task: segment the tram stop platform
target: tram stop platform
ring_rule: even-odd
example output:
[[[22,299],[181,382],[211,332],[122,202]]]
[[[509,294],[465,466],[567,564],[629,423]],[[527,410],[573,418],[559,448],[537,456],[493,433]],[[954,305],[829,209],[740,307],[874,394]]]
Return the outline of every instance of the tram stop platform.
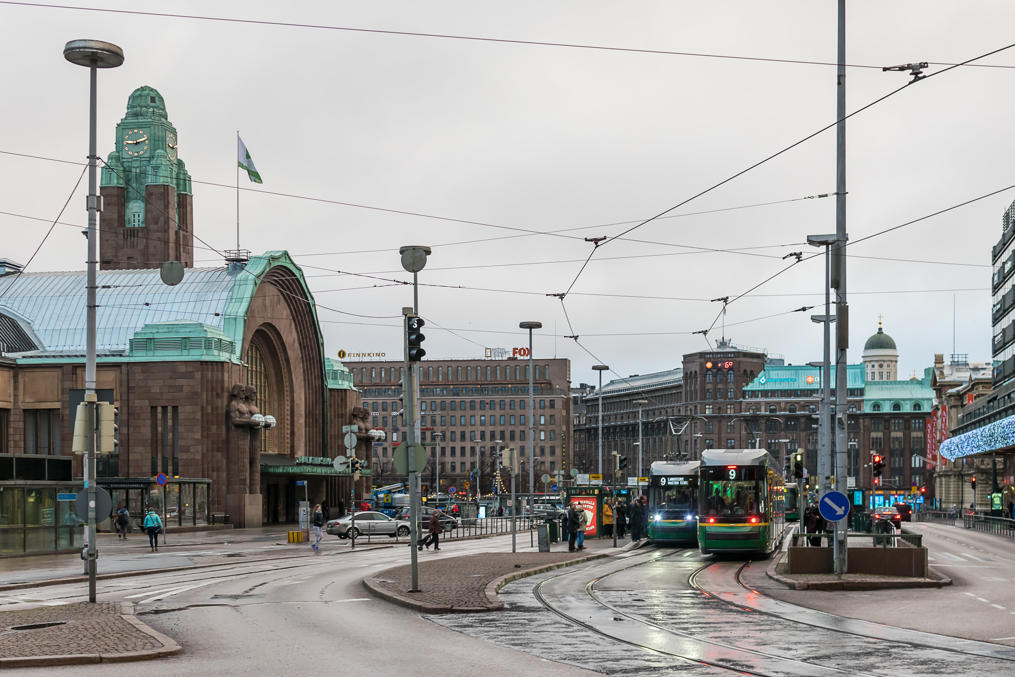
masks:
[[[550,552],[485,553],[460,556],[455,554],[453,541],[442,547],[440,552],[449,551],[442,557],[430,551],[422,552],[418,562],[419,592],[408,592],[411,586],[410,565],[403,565],[378,572],[363,579],[364,585],[373,594],[394,603],[425,613],[462,613],[496,611],[502,609],[504,605],[497,597],[497,591],[511,581],[527,576],[604,557],[648,544],[647,540],[633,542],[625,538],[614,548],[612,538],[595,538],[585,540],[585,549],[577,552],[567,552],[566,543],[555,544]]]

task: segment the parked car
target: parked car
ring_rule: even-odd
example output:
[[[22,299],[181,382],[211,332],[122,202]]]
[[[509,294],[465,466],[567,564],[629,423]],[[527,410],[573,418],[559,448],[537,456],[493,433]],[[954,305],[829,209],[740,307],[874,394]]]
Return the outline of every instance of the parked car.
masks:
[[[420,506],[419,517],[420,529],[425,531],[429,526],[429,520],[436,510],[432,506]],[[449,531],[457,528],[461,525],[461,520],[443,511],[440,522],[444,531]],[[396,514],[396,519],[401,519],[408,523],[410,514],[409,507],[402,507]]]
[[[374,511],[355,512],[355,516],[348,514],[340,518],[328,521],[326,525],[326,533],[343,538],[358,537],[363,534],[408,537],[410,533],[409,521],[392,518],[382,513]]]

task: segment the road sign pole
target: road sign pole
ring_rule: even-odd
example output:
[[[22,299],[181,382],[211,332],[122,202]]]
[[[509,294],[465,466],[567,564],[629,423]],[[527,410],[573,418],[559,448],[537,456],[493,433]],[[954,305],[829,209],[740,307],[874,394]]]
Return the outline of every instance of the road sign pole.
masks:
[[[404,384],[405,418],[408,430],[405,442],[407,449],[407,475],[410,497],[410,592],[419,592],[417,545],[420,539],[419,530],[419,498],[415,459],[416,444],[419,442],[416,412],[416,389],[417,383],[416,362],[409,363],[408,333],[403,322],[405,380]],[[403,308],[403,316],[415,315],[415,308]]]

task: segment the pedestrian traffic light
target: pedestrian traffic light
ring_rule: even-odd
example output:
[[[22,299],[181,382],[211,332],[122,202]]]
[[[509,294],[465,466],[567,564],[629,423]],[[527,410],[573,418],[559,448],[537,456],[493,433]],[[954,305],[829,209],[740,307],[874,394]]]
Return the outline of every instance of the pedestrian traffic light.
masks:
[[[418,362],[425,356],[426,351],[420,346],[425,339],[425,335],[421,333],[421,329],[425,324],[424,320],[416,316],[408,316],[406,320],[407,343],[408,349],[408,362]]]
[[[872,456],[872,461],[871,465],[872,469],[872,475],[875,479],[881,477],[883,471],[884,465],[883,457],[877,453]]]
[[[803,461],[803,454],[798,452],[794,456],[793,476],[798,479],[803,479],[803,472],[804,468]]]
[[[113,404],[106,402],[99,402],[97,412],[99,435],[98,453],[114,454],[118,445],[118,410]]]

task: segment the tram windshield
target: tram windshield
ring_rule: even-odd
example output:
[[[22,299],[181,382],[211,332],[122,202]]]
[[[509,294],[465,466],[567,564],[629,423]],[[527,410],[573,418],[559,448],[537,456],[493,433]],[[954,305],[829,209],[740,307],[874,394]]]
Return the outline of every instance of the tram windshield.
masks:
[[[652,478],[652,485],[650,489],[650,501],[653,508],[695,512],[697,508],[696,492],[697,478],[678,476],[661,476]]]
[[[707,516],[738,516],[755,515],[764,510],[765,484],[758,476],[764,469],[751,466],[745,467],[709,467],[703,469],[704,483],[702,490],[700,514]]]

